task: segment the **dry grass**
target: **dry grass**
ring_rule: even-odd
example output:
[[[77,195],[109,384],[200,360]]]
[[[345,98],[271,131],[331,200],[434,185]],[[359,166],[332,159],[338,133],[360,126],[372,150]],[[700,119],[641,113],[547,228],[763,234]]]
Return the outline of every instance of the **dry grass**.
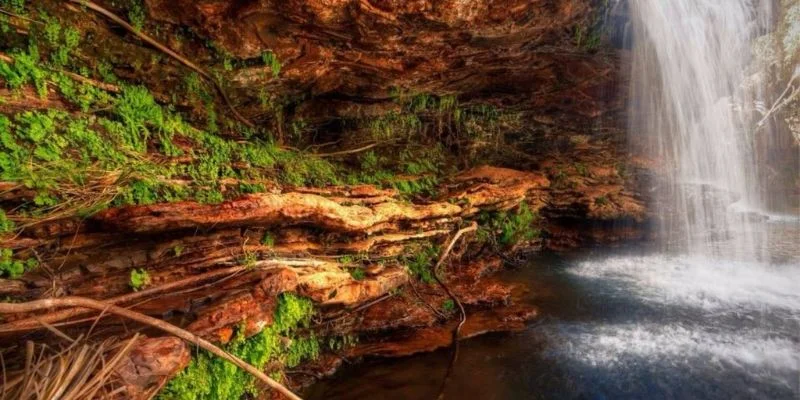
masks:
[[[125,341],[110,339],[100,342],[92,342],[79,338],[60,348],[26,341],[21,368],[15,371],[7,371],[4,362],[2,366],[2,389],[0,389],[0,399],[41,400],[66,400],[103,399],[114,398],[126,389],[115,377],[113,372],[119,364],[126,357],[138,338],[138,334]]]

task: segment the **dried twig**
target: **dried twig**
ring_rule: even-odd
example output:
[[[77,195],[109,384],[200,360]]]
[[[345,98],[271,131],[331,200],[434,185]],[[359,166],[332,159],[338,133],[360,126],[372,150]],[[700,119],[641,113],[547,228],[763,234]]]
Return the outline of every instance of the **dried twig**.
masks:
[[[382,143],[377,142],[354,149],[328,153],[318,153],[313,155],[319,157],[333,157],[345,155],[353,154],[365,151],[375,147]]]
[[[0,314],[12,314],[33,312],[52,308],[71,307],[78,307],[89,308],[110,313],[156,328],[194,344],[238,366],[291,400],[302,400],[300,398],[284,386],[269,377],[258,369],[235,356],[228,353],[206,340],[190,332],[158,319],[114,305],[83,297],[64,297],[38,300],[25,303],[0,303]]]
[[[217,80],[212,77],[210,73],[148,35],[144,33],[132,26],[126,21],[110,11],[89,0],[67,0],[70,2],[84,6],[106,17],[124,28],[147,43],[166,54],[175,59],[196,72],[204,78],[212,83],[223,99],[226,104],[237,119],[249,127],[255,127],[255,125],[238,112]]]
[[[28,400],[51,399],[74,400],[100,398],[114,398],[114,393],[125,391],[124,387],[113,388],[117,382],[112,379],[114,370],[129,352],[140,336],[136,333],[129,340],[120,343],[113,339],[95,343],[91,343],[79,337],[63,349],[55,349],[45,345],[39,346],[38,356],[33,355],[37,347],[33,342],[27,341],[24,369],[10,376],[2,382],[3,391],[0,396],[3,400],[8,398]]]

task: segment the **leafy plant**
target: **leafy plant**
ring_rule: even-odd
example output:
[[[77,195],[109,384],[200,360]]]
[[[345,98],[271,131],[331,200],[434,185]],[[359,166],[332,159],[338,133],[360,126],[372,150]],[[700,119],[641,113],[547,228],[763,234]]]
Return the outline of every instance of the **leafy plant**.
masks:
[[[145,10],[141,0],[129,0],[128,18],[132,26],[137,30],[141,31],[144,25],[146,17]]]
[[[7,216],[4,210],[0,209],[0,234],[13,232],[15,227],[14,222],[7,218]]]
[[[356,267],[354,268],[350,268],[349,271],[352,278],[357,281],[360,281],[364,279],[366,275],[365,276],[365,271],[360,267]]]
[[[149,274],[146,270],[142,269],[133,269],[130,274],[129,285],[135,292],[141,289],[150,284],[151,280]]]
[[[442,309],[445,313],[449,313],[454,311],[456,306],[454,301],[451,299],[447,299],[442,302]]]
[[[261,244],[268,247],[274,247],[275,241],[275,239],[272,234],[268,231],[263,234],[261,241]]]
[[[479,217],[479,221],[481,225],[481,234],[484,238],[488,236],[494,237],[497,242],[503,246],[512,247],[520,242],[532,240],[540,236],[541,232],[535,225],[539,217],[530,210],[526,203],[522,202],[515,213],[504,212],[482,213]]]
[[[589,172],[588,168],[585,164],[581,163],[575,163],[574,166],[575,169],[578,174],[585,177],[589,176]]]
[[[436,258],[439,252],[438,248],[429,243],[425,243],[414,251],[414,254],[409,257],[404,257],[404,262],[413,276],[425,283],[431,284],[435,281],[432,268]]]
[[[0,276],[15,279],[20,277],[27,271],[31,270],[38,266],[38,261],[32,257],[25,260],[14,259],[13,249],[2,248],[0,251]]]
[[[262,61],[265,65],[269,67],[272,73],[273,77],[278,77],[281,71],[282,66],[276,55],[270,51],[262,53]]]
[[[319,342],[314,336],[304,337],[294,336],[299,328],[309,326],[314,310],[310,300],[286,292],[279,297],[272,324],[250,338],[245,338],[241,328],[233,340],[225,346],[225,350],[249,363],[259,369],[263,369],[269,361],[277,361],[288,367],[294,367],[304,360],[318,358],[320,350]],[[193,359],[187,368],[170,381],[159,395],[161,399],[241,399],[244,395],[258,397],[258,389],[252,376],[236,366],[201,349]],[[291,337],[290,346],[285,346],[282,337]]]
[[[258,260],[257,254],[254,252],[246,251],[241,258],[240,257],[239,263],[249,269],[255,267]]]

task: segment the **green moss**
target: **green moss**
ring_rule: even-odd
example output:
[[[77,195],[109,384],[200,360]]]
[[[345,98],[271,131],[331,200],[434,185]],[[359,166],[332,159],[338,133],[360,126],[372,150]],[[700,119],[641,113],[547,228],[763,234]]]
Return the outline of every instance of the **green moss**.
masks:
[[[135,291],[139,290],[150,284],[151,280],[149,274],[146,270],[142,269],[134,269],[130,271],[129,286]]]
[[[447,299],[442,302],[442,304],[441,309],[446,313],[450,313],[454,311],[455,309],[455,302],[451,299]]]
[[[294,335],[299,328],[309,326],[313,312],[313,304],[307,299],[288,293],[280,295],[274,315],[274,323],[250,338],[245,338],[240,331],[230,343],[225,346],[225,350],[262,370],[269,361],[276,361],[290,368],[305,360],[318,358],[320,350],[319,342],[314,336],[306,337],[293,337],[287,347],[280,338]],[[203,399],[226,399],[237,400],[245,396],[258,397],[258,391],[253,377],[240,368],[205,351],[199,351],[187,368],[170,381],[159,395],[160,399],[198,400]]]
[[[9,54],[14,61],[11,64],[4,61],[0,61],[0,78],[6,82],[7,87],[14,89],[20,88],[24,84],[30,83],[34,85],[40,97],[45,97],[47,93],[46,80],[47,72],[40,67],[41,61],[38,46],[32,41],[25,51],[17,49]]]
[[[609,204],[610,202],[606,196],[599,196],[594,199],[595,204],[599,206],[604,206]]]
[[[137,30],[142,30],[144,23],[146,19],[146,13],[143,5],[141,0],[129,0],[128,14],[128,18],[132,26]]]
[[[0,209],[0,234],[9,233],[13,232],[15,228],[14,222],[8,219],[6,214],[4,210]]]
[[[15,14],[25,14],[25,6],[26,0],[0,0],[0,7],[6,10]]]
[[[45,21],[45,25],[43,29],[43,35],[47,45],[51,50],[49,58],[50,64],[54,67],[61,67],[65,66],[69,63],[71,55],[79,45],[81,37],[79,31],[73,27],[63,28],[57,19],[44,15],[39,16]]]
[[[32,270],[38,266],[38,261],[32,257],[25,260],[15,259],[13,250],[5,248],[1,248],[0,251],[0,277],[4,277],[12,279],[18,278],[28,271]]]
[[[497,241],[500,245],[510,247],[524,241],[529,241],[537,238],[542,234],[536,225],[538,219],[538,215],[530,210],[526,203],[523,202],[518,208],[516,212],[502,212],[482,213],[479,217],[481,228],[479,232],[479,236],[485,239],[492,238]]]

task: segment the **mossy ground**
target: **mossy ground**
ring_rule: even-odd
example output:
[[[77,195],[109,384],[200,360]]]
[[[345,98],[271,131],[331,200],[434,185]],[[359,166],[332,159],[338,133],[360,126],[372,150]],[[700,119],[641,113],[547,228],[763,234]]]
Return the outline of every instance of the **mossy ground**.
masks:
[[[276,363],[283,368],[293,368],[303,361],[318,358],[320,351],[319,340],[312,335],[306,336],[297,336],[298,329],[309,326],[314,310],[310,300],[287,293],[280,296],[274,316],[274,322],[259,333],[249,338],[238,335],[226,346],[225,350],[260,369],[264,369],[268,363]],[[239,399],[246,395],[257,396],[259,389],[253,377],[240,368],[220,358],[200,350],[193,358],[189,366],[169,382],[159,395],[160,399],[198,400],[203,399]],[[280,370],[276,369],[272,374],[274,379],[281,380]]]

